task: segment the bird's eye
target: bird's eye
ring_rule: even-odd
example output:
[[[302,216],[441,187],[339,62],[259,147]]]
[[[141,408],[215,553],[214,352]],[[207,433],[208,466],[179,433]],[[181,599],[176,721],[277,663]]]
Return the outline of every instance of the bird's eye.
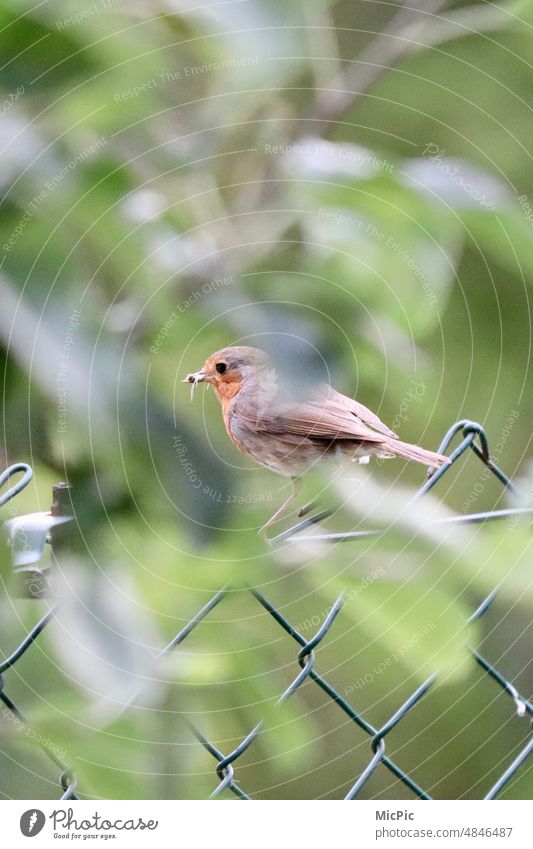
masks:
[[[215,367],[217,372],[220,374],[224,374],[227,369],[227,364],[223,362],[219,362],[221,363],[217,363]]]

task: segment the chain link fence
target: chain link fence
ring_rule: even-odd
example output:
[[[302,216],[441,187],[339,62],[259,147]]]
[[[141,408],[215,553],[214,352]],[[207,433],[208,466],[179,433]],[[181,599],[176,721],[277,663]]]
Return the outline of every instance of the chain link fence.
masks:
[[[290,685],[279,697],[278,705],[290,699],[299,688],[311,682],[323,692],[352,723],[368,735],[368,764],[361,774],[353,776],[353,782],[344,799],[357,799],[375,771],[385,769],[402,782],[415,799],[431,799],[429,792],[418,784],[404,768],[386,753],[387,737],[415,708],[433,686],[437,677],[435,673],[414,690],[381,727],[375,727],[316,668],[316,649],[327,637],[343,605],[342,595],[335,601],[315,635],[307,640],[264,595],[252,588],[246,591],[295,642],[295,662],[299,669]],[[432,489],[465,452],[472,451],[503,486],[516,494],[515,486],[491,458],[487,436],[482,426],[474,422],[463,420],[451,427],[439,448],[439,453],[445,453],[459,434],[463,439],[449,454],[451,465],[443,466],[430,477],[418,493],[419,498]],[[214,785],[212,798],[230,793],[241,799],[251,798],[236,776],[240,760],[261,734],[264,722],[259,722],[244,735],[239,745],[229,752],[223,752],[189,719],[183,718],[195,738],[214,759]],[[16,527],[11,527],[12,542],[17,533],[23,535],[23,548],[40,551],[46,541],[54,542],[54,528],[65,520],[69,508],[68,487],[61,483],[54,488],[54,503],[49,517],[38,513],[40,523],[30,517],[21,517]],[[9,671],[31,647],[55,616],[57,607],[50,607],[17,647],[0,662],[0,699],[12,720],[27,733],[32,730],[23,713],[9,696]],[[509,697],[509,708],[531,724],[533,705],[520,694],[502,670],[498,669],[475,649],[470,648],[472,657],[494,684]],[[37,743],[58,770],[58,791],[62,800],[78,799],[77,778],[71,766],[58,756],[56,746],[34,734]],[[172,652],[223,602],[231,588],[223,587],[199,610],[161,652],[159,656]],[[527,743],[507,766],[485,795],[484,799],[494,799],[525,764],[533,749],[533,737],[530,733]],[[533,513],[533,507],[518,507],[436,519],[435,522],[480,523]],[[24,476],[0,497],[0,507],[16,496],[31,480],[31,468],[21,463],[11,467],[0,476],[0,489],[19,473]],[[372,529],[341,533],[307,535],[306,539],[324,542],[350,542],[383,532]],[[31,596],[46,600],[46,579],[38,567],[28,568],[25,582]],[[272,539],[274,543],[290,538],[320,521],[328,514],[324,512],[305,520]],[[496,595],[495,589],[472,614],[471,620],[479,619],[487,612]],[[134,699],[124,710],[135,710]]]

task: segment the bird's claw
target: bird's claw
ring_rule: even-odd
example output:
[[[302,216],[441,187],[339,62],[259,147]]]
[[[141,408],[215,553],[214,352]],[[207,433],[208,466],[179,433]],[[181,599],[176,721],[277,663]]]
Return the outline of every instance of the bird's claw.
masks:
[[[300,508],[297,514],[298,518],[302,518],[306,516],[312,510],[313,510],[318,503],[318,499],[314,499],[316,500],[311,501]]]

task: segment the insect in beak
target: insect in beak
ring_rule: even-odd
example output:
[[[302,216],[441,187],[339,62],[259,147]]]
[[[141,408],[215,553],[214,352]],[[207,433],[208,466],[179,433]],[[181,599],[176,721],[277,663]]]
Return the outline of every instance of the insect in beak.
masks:
[[[191,402],[193,399],[194,391],[198,383],[205,381],[206,375],[202,370],[198,372],[189,374],[182,382],[191,384]]]

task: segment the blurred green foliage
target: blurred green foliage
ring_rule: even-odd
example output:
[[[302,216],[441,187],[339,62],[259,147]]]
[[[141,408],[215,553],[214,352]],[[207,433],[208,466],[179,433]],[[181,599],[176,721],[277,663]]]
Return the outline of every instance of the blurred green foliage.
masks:
[[[467,643],[479,644],[525,695],[530,691],[529,530],[511,525],[434,535],[415,533],[423,515],[377,542],[330,547],[305,544],[269,547],[256,531],[285,495],[284,482],[240,456],[225,435],[215,397],[198,391],[193,405],[179,380],[215,350],[232,343],[262,346],[299,382],[324,378],[369,405],[406,440],[435,449],[451,423],[467,416],[487,428],[496,461],[529,492],[531,291],[533,280],[533,176],[530,151],[533,21],[530,2],[421,3],[418,14],[387,3],[249,0],[236,4],[32,2],[7,0],[0,11],[1,95],[0,337],[3,383],[2,468],[18,459],[33,463],[35,482],[9,506],[19,514],[49,508],[53,482],[69,479],[79,528],[76,549],[55,568],[54,593],[63,599],[63,614],[5,678],[11,695],[42,735],[51,737],[78,774],[81,795],[118,798],[198,798],[215,787],[214,763],[179,720],[183,712],[226,753],[264,716],[266,729],[238,764],[243,787],[257,798],[339,797],[371,759],[369,740],[310,684],[281,706],[274,703],[298,671],[296,647],[245,590],[257,586],[309,638],[341,589],[349,600],[317,652],[316,666],[378,728],[423,680],[440,669],[440,682],[393,732],[387,750],[436,798],[475,798],[486,792],[518,751],[528,729],[510,702],[467,658]],[[373,526],[392,492],[404,503],[423,480],[423,468],[394,461],[332,486],[327,472],[310,475],[305,492],[337,508],[330,529]],[[33,744],[3,716],[0,792],[6,798],[56,798],[58,777]],[[499,486],[471,455],[449,472],[434,494],[455,511],[474,512],[506,503]],[[3,549],[0,648],[7,655],[43,611],[43,602],[14,598]],[[230,595],[172,655],[152,660],[214,592],[229,582]],[[374,798],[408,798],[408,791],[379,770],[364,791]],[[502,584],[498,600],[475,628],[465,621],[496,584]],[[532,795],[526,767],[505,791],[511,799]],[[123,715],[120,707],[140,689],[139,706]]]

